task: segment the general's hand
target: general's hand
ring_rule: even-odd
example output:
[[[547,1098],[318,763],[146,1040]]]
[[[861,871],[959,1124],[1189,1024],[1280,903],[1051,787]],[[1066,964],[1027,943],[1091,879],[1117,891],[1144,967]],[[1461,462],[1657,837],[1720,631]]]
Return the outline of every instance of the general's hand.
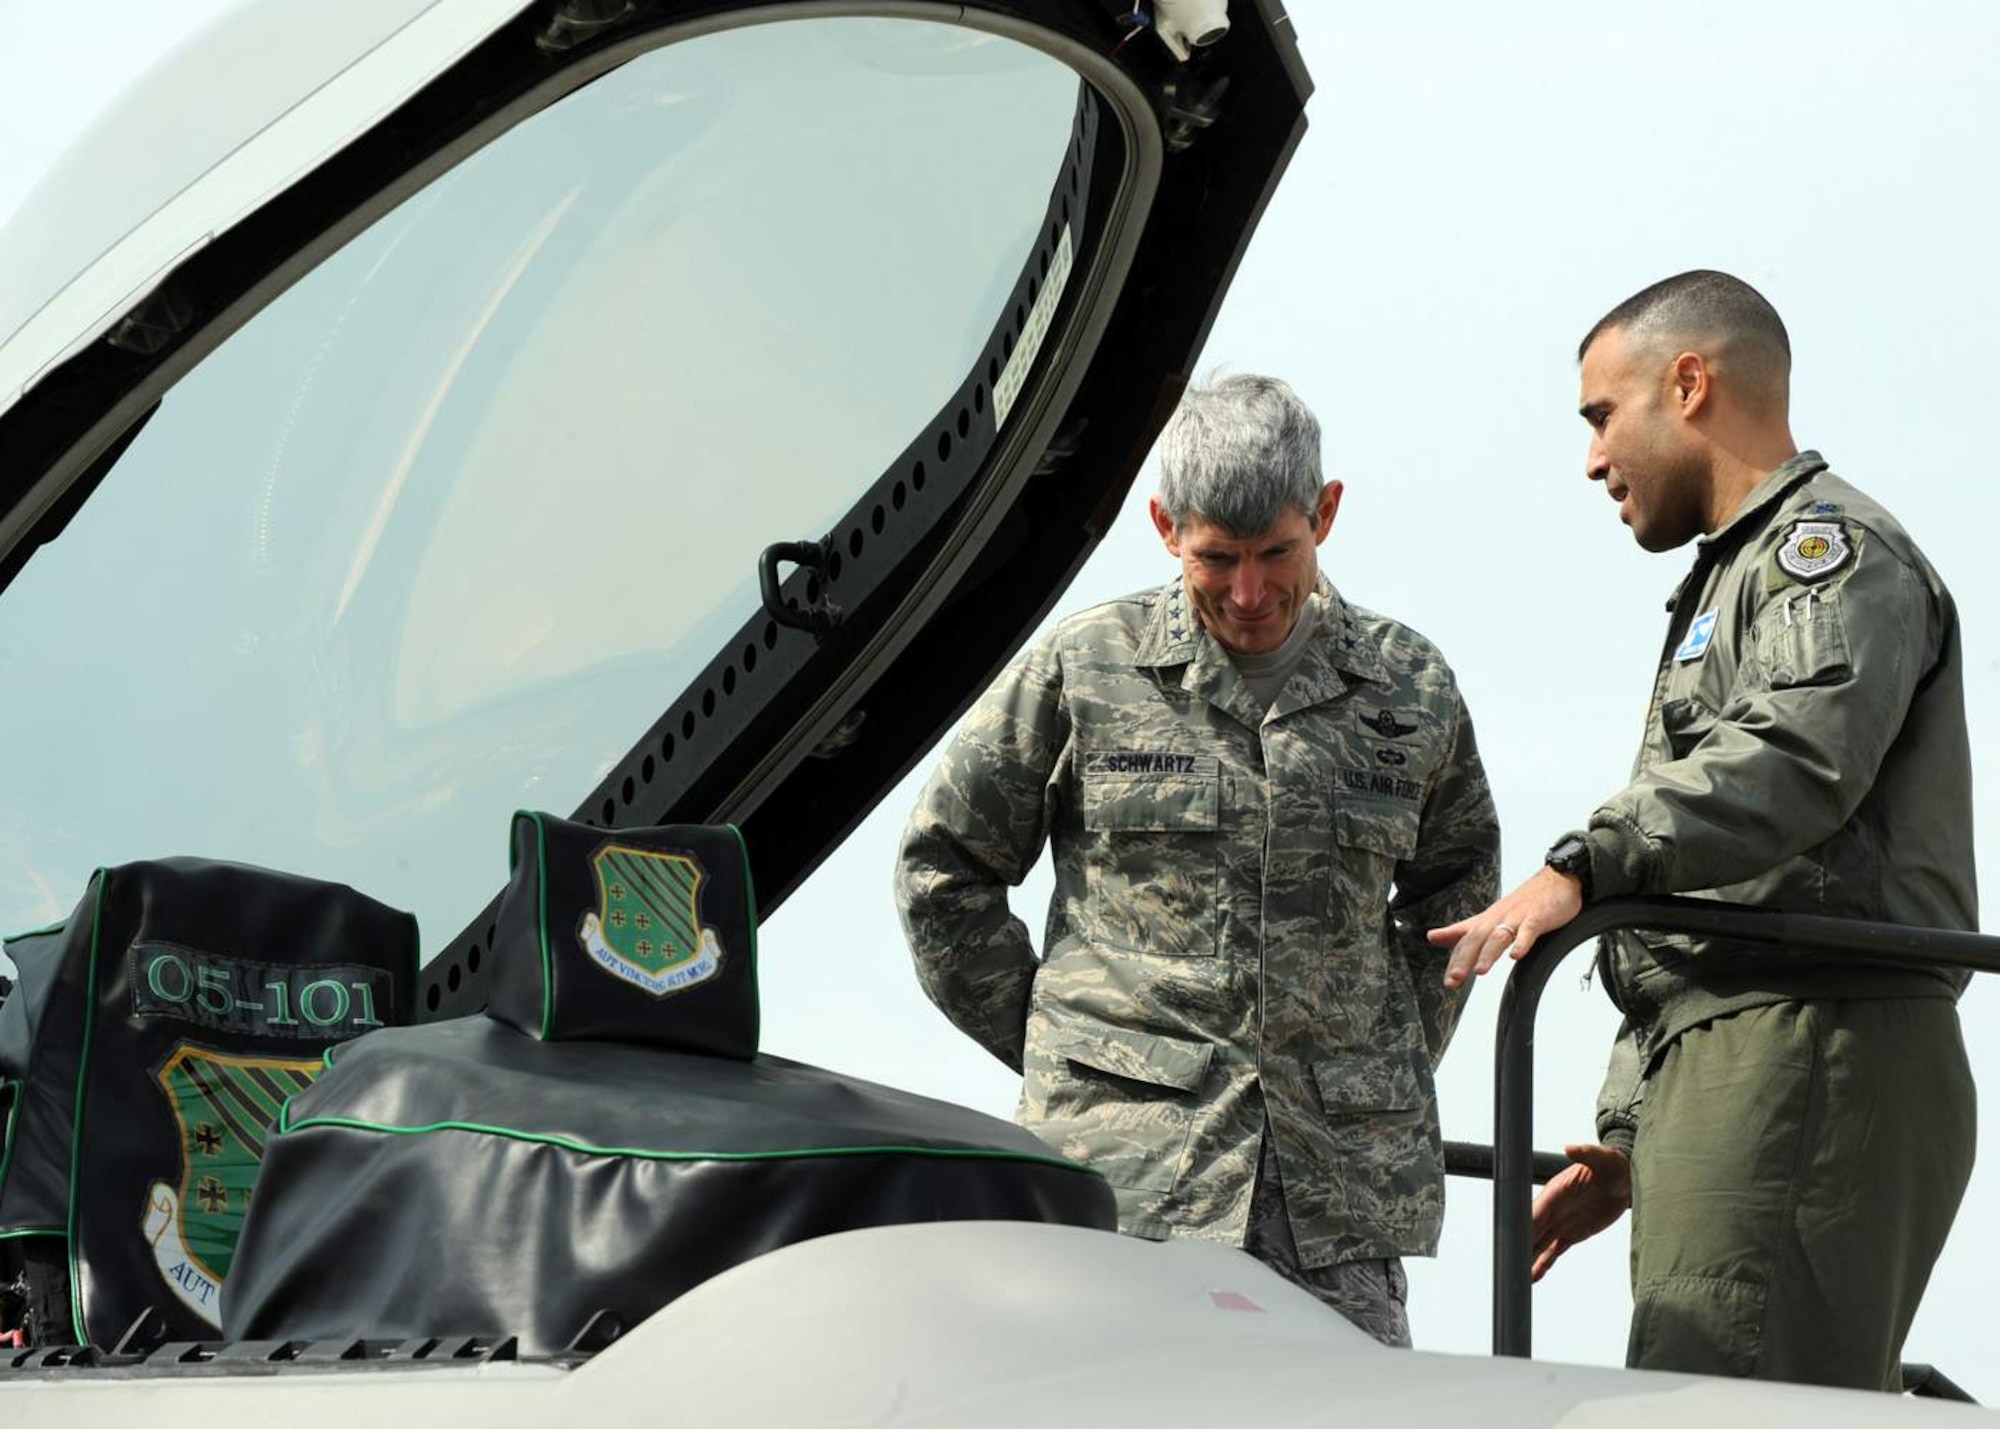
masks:
[[[1426,937],[1434,947],[1453,947],[1443,979],[1446,987],[1454,990],[1474,975],[1484,974],[1503,957],[1519,958],[1527,953],[1541,934],[1560,928],[1575,918],[1584,906],[1579,878],[1545,867],[1511,893],[1473,917],[1429,932]]]
[[[1610,1227],[1631,1204],[1631,1174],[1629,1158],[1621,1151],[1599,1145],[1567,1145],[1564,1150],[1574,1163],[1549,1181],[1534,1201],[1532,1215],[1534,1256],[1531,1279],[1538,1282],[1561,1255],[1575,1245]]]

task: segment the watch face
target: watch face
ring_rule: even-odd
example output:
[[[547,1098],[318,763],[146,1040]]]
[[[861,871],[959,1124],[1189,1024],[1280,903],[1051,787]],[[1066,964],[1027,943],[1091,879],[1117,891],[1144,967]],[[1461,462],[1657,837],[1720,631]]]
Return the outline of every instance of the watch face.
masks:
[[[1570,838],[1562,841],[1550,849],[1545,856],[1545,863],[1564,872],[1579,872],[1582,867],[1587,865],[1588,845],[1580,839]]]

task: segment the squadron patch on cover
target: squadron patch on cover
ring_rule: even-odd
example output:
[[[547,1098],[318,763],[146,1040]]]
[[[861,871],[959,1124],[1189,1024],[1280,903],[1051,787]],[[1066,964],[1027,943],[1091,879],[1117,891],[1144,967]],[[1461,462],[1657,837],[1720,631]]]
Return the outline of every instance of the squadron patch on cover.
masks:
[[[177,1185],[154,1179],[148,1187],[140,1224],[167,1289],[185,1306],[212,1325],[221,1326],[219,1298],[251,1199],[269,1131],[286,1100],[309,1085],[322,1069],[321,1061],[246,1057],[221,1053],[184,1041],[153,1074],[172,1110],[179,1132],[182,1161]]]
[[[1799,521],[1794,524],[1784,543],[1776,553],[1776,560],[1782,569],[1800,581],[1816,581],[1839,569],[1849,561],[1854,551],[1842,522],[1833,521]]]
[[[706,875],[698,861],[689,855],[663,853],[608,843],[591,856],[599,906],[583,915],[576,936],[596,965],[658,999],[712,979],[719,970],[724,952],[714,931],[700,922],[698,892]]]

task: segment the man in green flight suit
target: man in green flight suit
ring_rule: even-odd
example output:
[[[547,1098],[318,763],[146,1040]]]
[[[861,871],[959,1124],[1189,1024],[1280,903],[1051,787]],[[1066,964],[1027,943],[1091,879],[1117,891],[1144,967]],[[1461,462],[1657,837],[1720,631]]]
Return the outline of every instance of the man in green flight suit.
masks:
[[[1700,270],[1665,280],[1623,302],[1592,329],[1580,347],[1582,414],[1592,429],[1587,476],[1605,486],[1642,548],[1663,552],[1699,538],[1693,568],[1675,593],[1634,780],[1549,851],[1544,870],[1491,908],[1430,935],[1453,949],[1446,980],[1453,987],[1571,920],[1589,898],[1680,892],[1801,912],[1964,930],[1977,928],[1970,780],[1957,611],[1942,581],[1895,518],[1793,443],[1789,427],[1790,342],[1775,310],[1746,283]],[[1632,1205],[1634,1311],[1627,1358],[1633,1366],[1897,1390],[1902,1343],[1971,1175],[1975,1100],[1955,1006],[1965,976],[1921,965],[1633,931],[1607,938],[1599,957],[1607,988],[1625,1017],[1597,1114],[1600,1145],[1580,1146],[1535,1204],[1536,1275]]]
[[[1014,663],[971,713],[926,787],[906,829],[896,882],[904,923],[924,990],[960,1028],[1025,1077],[1018,1118],[1061,1152],[1101,1171],[1116,1189],[1122,1231],[1147,1238],[1196,1237],[1244,1248],[1387,1344],[1409,1344],[1401,1255],[1434,1253],[1444,1203],[1434,1073],[1464,996],[1446,991],[1423,928],[1482,908],[1497,891],[1497,823],[1464,703],[1443,657],[1415,631],[1346,601],[1317,569],[1344,488],[1321,475],[1318,422],[1283,382],[1241,375],[1188,394],[1160,438],[1161,487],[1150,516],[1182,574],[1169,584],[1074,615]],[[1041,961],[1006,898],[1052,841],[1056,880]]]

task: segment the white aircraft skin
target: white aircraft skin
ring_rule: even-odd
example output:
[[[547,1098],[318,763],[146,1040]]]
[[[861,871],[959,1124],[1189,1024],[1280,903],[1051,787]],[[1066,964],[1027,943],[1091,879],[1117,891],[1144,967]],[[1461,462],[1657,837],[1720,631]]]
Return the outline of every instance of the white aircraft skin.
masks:
[[[78,1423],[198,1423],[205,1429],[350,1429],[356,1424],[478,1425],[486,1429],[544,1429],[553,1422],[613,1429],[642,1425],[815,1426],[914,1425],[1015,1429],[1021,1426],[1396,1426],[1400,1429],[1519,1429],[1757,1424],[1762,1429],[1935,1425],[1984,1410],[1881,1394],[1387,1349],[1241,1251],[1200,1242],[1153,1243],[1090,1230],[1024,1223],[954,1222],[859,1231],[808,1241],[750,1261],[694,1289],[574,1372],[533,1365],[225,1378],[123,1378],[118,1370],[0,1383],[0,1418],[12,1429],[68,1429]]]

